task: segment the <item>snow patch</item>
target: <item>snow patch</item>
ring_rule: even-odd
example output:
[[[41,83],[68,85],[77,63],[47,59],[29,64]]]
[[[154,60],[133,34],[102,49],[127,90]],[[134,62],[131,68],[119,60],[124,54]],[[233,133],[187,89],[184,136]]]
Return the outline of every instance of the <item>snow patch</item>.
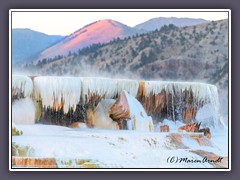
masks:
[[[17,136],[12,138],[13,143],[16,143],[19,147],[30,146],[34,157],[53,158],[69,161],[78,159],[83,160],[90,160],[97,163],[102,168],[212,168],[212,165],[205,163],[168,163],[166,158],[174,156],[181,158],[181,157],[200,160],[203,158],[189,151],[192,150],[204,149],[210,152],[218,152],[218,155],[227,155],[222,152],[222,149],[215,147],[208,147],[200,146],[194,142],[192,143],[193,140],[189,138],[183,138],[183,143],[191,147],[188,149],[167,149],[165,145],[167,140],[166,136],[170,133],[145,132],[121,130],[122,131],[93,129],[73,129],[65,127],[48,125],[18,125],[25,133],[21,136]],[[221,136],[215,145],[218,145],[222,143]],[[226,145],[224,149],[228,149]]]

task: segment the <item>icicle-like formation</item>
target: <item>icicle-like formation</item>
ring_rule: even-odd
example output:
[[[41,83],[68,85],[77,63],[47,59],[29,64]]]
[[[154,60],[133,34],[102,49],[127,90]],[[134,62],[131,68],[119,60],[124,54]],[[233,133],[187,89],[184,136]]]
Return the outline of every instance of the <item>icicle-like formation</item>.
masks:
[[[196,115],[196,120],[203,123],[201,124],[204,126],[217,127],[221,127],[221,126],[225,127],[226,126],[222,120],[219,114],[219,100],[217,88],[208,88],[208,94],[209,102],[199,109]]]
[[[123,90],[127,91],[130,94],[135,97],[137,95],[138,89],[138,82],[134,80],[117,79],[103,78],[98,78],[90,77],[88,78],[81,78],[82,80],[82,94],[84,102],[88,102],[89,98],[88,96],[90,96],[94,94],[105,98],[116,98],[117,94],[118,94]],[[87,100],[86,98],[87,96]]]
[[[143,107],[138,100],[134,97],[130,95],[125,91],[124,92],[125,96],[126,96],[130,111],[130,120],[127,121],[127,125],[129,130],[149,131],[151,131],[153,130],[153,124],[151,116],[148,116],[145,111]]]
[[[166,96],[167,113],[172,112],[171,117],[174,121],[183,119],[188,121],[193,118],[194,119],[196,115],[196,111],[197,111],[204,105],[208,104],[212,107],[211,112],[212,116],[210,122],[205,124],[210,124],[215,125],[219,124],[219,103],[217,87],[213,85],[195,82],[172,82],[150,81],[145,81],[145,90],[144,92],[146,97],[153,95],[157,95],[161,93],[161,92],[165,92]],[[206,121],[203,118],[202,121]],[[155,100],[156,102],[156,97]]]
[[[13,99],[31,97],[32,92],[34,87],[35,100],[40,102],[40,106],[45,108],[50,107],[47,111],[51,113],[59,112],[59,114],[63,113],[67,114],[69,111],[70,121],[79,121],[79,119],[86,119],[85,117],[79,118],[79,114],[85,115],[85,108],[95,108],[102,99],[116,99],[123,90],[133,98],[137,96],[137,98],[141,103],[137,102],[136,104],[139,104],[144,107],[147,113],[144,117],[148,117],[147,114],[151,116],[155,120],[169,119],[175,121],[179,120],[187,123],[192,120],[204,121],[206,125],[218,126],[221,122],[218,114],[219,106],[218,94],[216,86],[202,83],[193,82],[175,82],[153,81],[143,81],[139,82],[134,80],[119,79],[86,77],[35,77],[33,83],[30,77],[18,75],[13,77],[12,84],[13,93],[12,94]],[[199,115],[196,117],[197,112],[201,110],[205,105],[209,105],[210,107],[211,120],[204,119]],[[79,110],[78,112],[75,108],[78,104]],[[133,121],[134,128],[137,122]],[[75,110],[77,111],[73,114]]]
[[[161,93],[162,90],[165,90],[169,92],[173,91],[173,87],[176,92],[182,92],[185,90],[190,91],[190,89],[193,93],[194,97],[198,97],[200,99],[204,99],[208,98],[209,94],[209,91],[215,91],[217,90],[216,86],[208,84],[195,82],[177,82],[159,81],[147,81],[145,82],[146,96],[148,96],[151,94],[149,93],[157,94]]]
[[[34,124],[35,122],[35,106],[32,100],[33,99],[28,98],[24,98],[24,99],[17,100],[13,102],[12,109],[12,119],[13,123],[18,124]]]
[[[33,84],[32,80],[28,76],[20,75],[13,75],[12,78],[12,97],[20,98],[24,98],[29,97],[32,95],[33,89]]]
[[[42,101],[42,105],[46,107],[51,106],[49,107],[55,108],[57,109],[62,107],[63,106],[64,113],[67,113],[69,110],[69,108],[73,108],[74,111],[76,107],[80,100],[81,90],[81,79],[76,77],[55,77],[47,76],[45,77],[38,77],[34,78],[35,98]]]
[[[131,95],[131,96],[136,97],[138,91],[139,85],[138,81],[134,80],[122,79],[117,79],[117,92],[118,94],[124,90]]]

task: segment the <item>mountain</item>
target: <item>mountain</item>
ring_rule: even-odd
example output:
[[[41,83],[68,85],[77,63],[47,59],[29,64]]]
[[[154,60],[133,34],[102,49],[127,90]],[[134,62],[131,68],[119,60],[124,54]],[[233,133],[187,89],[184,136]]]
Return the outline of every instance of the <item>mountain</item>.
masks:
[[[76,31],[58,43],[51,47],[43,51],[39,54],[38,59],[48,58],[52,58],[58,55],[68,55],[69,52],[76,52],[80,49],[84,47],[99,43],[105,43],[110,41],[114,39],[115,38],[124,38],[130,36],[131,36],[142,31],[129,27],[119,22],[113,20],[107,19],[103,20],[100,20],[96,22],[90,24]]]
[[[23,71],[30,71],[29,73],[33,75],[60,75],[83,76],[100,76],[120,78],[128,78],[152,80],[187,81],[203,82],[217,85],[221,99],[220,104],[225,107],[220,112],[227,114],[229,73],[228,68],[229,66],[228,51],[229,44],[228,39],[228,20],[222,20],[218,21],[214,21],[193,26],[179,28],[173,25],[165,26],[158,30],[124,39],[117,39],[106,44],[96,46],[92,46],[81,49],[78,53],[69,54],[69,56],[63,57],[59,56],[59,58],[49,61],[44,61],[40,62],[35,65],[28,64]]]
[[[158,30],[124,39],[116,39],[108,43],[96,46],[92,46],[83,48],[76,53],[70,54],[66,57],[60,56],[54,60],[42,62],[33,66],[35,72],[44,75],[49,74],[62,75],[66,74],[75,75],[90,75],[89,71],[94,70],[95,73],[106,73],[118,76],[130,76],[134,78],[143,79],[181,80],[189,81],[196,80],[217,84],[226,85],[228,80],[226,75],[228,71],[228,20],[222,20],[218,21],[214,21],[193,26],[179,28],[173,25],[165,26]]]
[[[52,35],[48,35],[40,32],[34,31],[30,29],[22,29],[18,28],[16,29],[12,29],[12,62],[15,63],[22,62],[27,58],[40,51],[52,45],[64,37],[62,36]]]
[[[190,26],[199,24],[209,22],[206,20],[202,19],[184,18],[169,17],[169,18],[164,17],[160,17],[158,18],[154,18],[142,23],[135,26],[135,28],[144,30],[148,31],[152,31],[158,29],[160,29],[162,26],[172,24],[178,27]]]

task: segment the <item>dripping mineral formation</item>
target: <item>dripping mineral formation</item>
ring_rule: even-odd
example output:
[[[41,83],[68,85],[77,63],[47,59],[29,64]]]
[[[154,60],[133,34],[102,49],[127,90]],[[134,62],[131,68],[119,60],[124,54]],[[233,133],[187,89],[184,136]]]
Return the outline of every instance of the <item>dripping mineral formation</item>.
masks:
[[[27,123],[42,123],[68,126],[76,122],[86,123],[88,127],[106,128],[112,129],[151,130],[154,124],[166,119],[174,121],[182,121],[183,123],[196,122],[202,122],[203,127],[215,127],[220,125],[224,125],[219,119],[218,109],[219,105],[217,88],[213,85],[201,83],[179,82],[147,81],[142,81],[122,79],[99,78],[85,77],[56,77],[52,76],[38,77],[31,77],[14,75],[12,82],[13,120],[16,124]],[[32,108],[33,115],[29,115],[27,122],[22,122],[25,120],[20,120],[18,115],[19,111],[15,104],[21,104],[21,107]],[[201,120],[201,116],[196,117],[197,112],[205,107],[212,107],[207,112],[210,118]]]
[[[99,167],[104,168],[158,168],[204,168],[227,167],[228,157],[226,131],[220,135],[216,135],[216,130],[225,125],[221,121],[218,112],[218,94],[216,86],[202,83],[149,81],[139,81],[135,80],[85,77],[55,77],[51,76],[41,77],[33,77],[13,75],[12,80],[12,123],[21,134],[12,137],[12,167],[49,168],[85,168],[90,167],[95,168]],[[184,156],[197,159],[207,154],[212,157],[224,157],[225,161],[221,164],[169,164],[166,159],[170,156]]]

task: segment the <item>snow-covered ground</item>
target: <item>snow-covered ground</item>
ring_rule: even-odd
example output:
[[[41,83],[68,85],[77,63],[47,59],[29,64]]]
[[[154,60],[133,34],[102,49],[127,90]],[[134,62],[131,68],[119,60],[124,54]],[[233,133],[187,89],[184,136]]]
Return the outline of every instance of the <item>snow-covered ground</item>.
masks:
[[[80,160],[87,160],[97,164],[100,168],[212,168],[213,166],[207,163],[172,163],[168,162],[169,158],[174,157],[183,158],[187,157],[192,160],[202,160],[203,158],[195,154],[190,152],[190,150],[203,150],[214,153],[220,156],[228,157],[227,132],[218,132],[212,131],[212,137],[211,142],[214,146],[200,146],[194,139],[189,136],[183,136],[182,140],[183,144],[190,148],[176,148],[175,144],[169,140],[169,134],[177,131],[177,127],[182,123],[179,122],[175,123],[171,121],[164,120],[162,124],[168,124],[172,130],[170,133],[160,133],[158,127],[155,127],[155,132],[147,132],[124,130],[113,130],[91,129],[85,128],[73,129],[65,127],[49,125],[41,125],[37,124],[33,125],[18,125],[17,128],[23,131],[23,136],[12,136],[12,143],[16,143],[20,147],[30,147],[28,156],[44,158],[56,158],[58,163],[58,167],[74,167],[74,164],[68,165],[61,163],[61,161]],[[189,133],[181,133],[184,135]]]
[[[74,162],[77,161],[90,162],[102,168],[209,168],[216,167],[208,163],[184,162],[179,163],[175,161],[178,158],[187,158],[191,161],[197,160],[201,161],[206,154],[215,157],[221,156],[228,157],[228,137],[227,126],[219,114],[219,104],[217,86],[202,83],[178,82],[145,81],[144,91],[147,97],[151,94],[158,95],[164,90],[166,94],[179,96],[179,101],[185,101],[182,95],[185,90],[191,91],[193,96],[196,101],[193,105],[198,108],[200,101],[207,102],[198,111],[196,115],[196,121],[201,123],[202,128],[207,127],[211,128],[212,137],[210,141],[205,137],[198,138],[202,133],[194,133],[178,132],[178,127],[184,124],[182,122],[165,120],[161,123],[159,123],[153,128],[152,118],[148,116],[141,104],[136,98],[139,88],[139,82],[135,80],[131,80],[100,78],[62,77],[35,77],[33,81],[28,76],[13,76],[12,88],[13,92],[12,96],[17,96],[12,106],[12,120],[13,126],[24,132],[22,136],[12,136],[12,144],[14,155],[23,157],[44,158],[54,158],[57,163],[57,167],[64,168],[79,167],[79,163]],[[94,126],[104,128],[109,127],[107,122],[117,125],[109,116],[109,110],[110,106],[108,102],[114,103],[117,95],[122,92],[125,93],[129,108],[130,114],[130,119],[127,124],[129,130],[113,130],[95,129],[81,128],[75,129],[59,126],[35,124],[37,117],[39,108],[36,107],[36,101],[40,101],[43,107],[57,108],[63,100],[64,104],[64,111],[66,114],[71,106],[74,110],[82,96],[84,102],[87,102],[93,93],[106,98],[99,103],[99,113],[95,113]],[[160,125],[168,125],[171,131],[167,133],[159,132]],[[221,130],[217,132],[214,128]]]

